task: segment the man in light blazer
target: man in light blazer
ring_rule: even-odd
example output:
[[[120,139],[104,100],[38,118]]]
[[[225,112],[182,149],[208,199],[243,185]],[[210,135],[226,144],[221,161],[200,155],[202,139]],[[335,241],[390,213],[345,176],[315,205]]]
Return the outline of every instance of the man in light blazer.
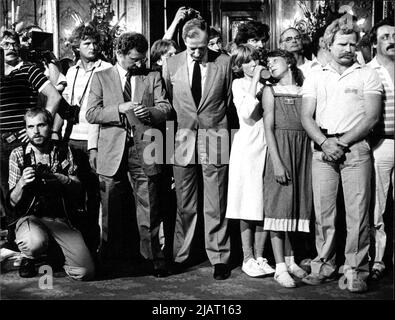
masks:
[[[117,58],[117,62],[114,67],[94,74],[90,91],[86,116],[87,122],[100,124],[98,147],[97,170],[101,183],[101,192],[103,211],[103,242],[111,248],[110,243],[116,239],[118,232],[116,222],[120,223],[122,204],[126,199],[121,197],[126,193],[124,187],[128,180],[128,171],[130,175],[136,206],[136,213],[140,236],[140,252],[145,259],[152,262],[152,275],[159,277],[166,276],[167,272],[163,253],[160,248],[158,234],[160,221],[159,217],[158,196],[161,167],[160,162],[152,162],[144,151],[153,142],[150,130],[160,123],[166,120],[172,109],[165,95],[159,72],[150,72],[144,68],[148,46],[147,40],[142,34],[134,33],[124,33],[117,40],[115,49]]]
[[[207,25],[203,20],[193,19],[185,24],[183,30],[183,39],[186,45],[186,50],[168,59],[163,68],[163,75],[168,93],[177,117],[177,130],[175,140],[174,165],[174,173],[177,201],[177,214],[174,239],[174,251],[175,265],[182,267],[190,256],[191,245],[197,223],[198,183],[198,170],[202,170],[203,178],[205,246],[208,257],[214,268],[214,279],[223,280],[230,276],[230,269],[228,265],[230,253],[230,242],[225,218],[226,204],[229,145],[229,136],[227,118],[227,107],[231,98],[231,68],[229,56],[217,53],[207,49],[208,40]]]

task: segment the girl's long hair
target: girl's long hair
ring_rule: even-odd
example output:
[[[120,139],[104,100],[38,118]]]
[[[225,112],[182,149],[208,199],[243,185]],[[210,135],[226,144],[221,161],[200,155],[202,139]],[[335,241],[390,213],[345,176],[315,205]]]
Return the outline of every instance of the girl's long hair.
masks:
[[[297,67],[297,63],[295,58],[292,53],[290,53],[284,50],[279,49],[271,51],[267,54],[267,58],[272,57],[280,57],[284,58],[289,65],[292,73],[292,75],[295,81],[298,86],[302,86],[303,85],[304,77],[302,71]]]

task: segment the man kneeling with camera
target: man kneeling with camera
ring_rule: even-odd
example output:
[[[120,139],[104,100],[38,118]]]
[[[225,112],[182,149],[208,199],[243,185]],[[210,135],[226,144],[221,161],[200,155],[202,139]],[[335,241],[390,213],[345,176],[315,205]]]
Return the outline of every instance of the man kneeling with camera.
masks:
[[[23,256],[19,270],[20,277],[33,277],[37,275],[35,260],[46,253],[52,241],[56,241],[63,253],[65,261],[63,268],[70,277],[77,280],[90,280],[94,275],[94,264],[92,258],[80,232],[71,225],[70,216],[78,211],[75,200],[81,189],[80,182],[75,174],[76,168],[70,148],[66,145],[53,142],[50,137],[53,120],[52,116],[47,110],[39,108],[32,108],[27,111],[24,118],[29,142],[13,150],[10,157],[9,166],[9,186],[10,190],[9,199],[11,204],[19,218],[16,223],[15,231],[16,235],[16,242]],[[52,257],[47,257],[49,261]]]

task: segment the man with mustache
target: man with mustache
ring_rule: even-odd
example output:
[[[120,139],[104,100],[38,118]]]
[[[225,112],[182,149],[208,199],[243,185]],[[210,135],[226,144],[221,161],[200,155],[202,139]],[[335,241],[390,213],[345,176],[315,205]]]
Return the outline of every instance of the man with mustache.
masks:
[[[123,253],[120,249],[122,228],[123,195],[128,196],[126,185],[129,185],[129,175],[135,197],[137,222],[140,235],[140,252],[149,264],[149,272],[156,277],[163,277],[168,275],[163,253],[160,247],[158,234],[160,222],[159,209],[159,186],[162,168],[160,161],[151,158],[145,151],[146,147],[153,142],[150,132],[169,117],[172,109],[166,97],[159,72],[151,72],[145,68],[146,56],[148,48],[148,43],[145,37],[140,33],[125,32],[118,38],[115,47],[117,61],[116,65],[111,68],[97,72],[93,75],[86,116],[89,123],[100,124],[98,147],[97,167],[96,171],[99,175],[102,204],[102,254],[106,260],[110,255],[120,258]]]
[[[0,216],[6,216],[6,208],[4,198],[8,191],[8,163],[10,154],[12,150],[27,141],[26,132],[23,119],[26,109],[37,106],[39,93],[42,93],[46,98],[46,109],[50,111],[53,115],[56,113],[61,97],[57,90],[43,73],[36,65],[22,61],[20,57],[20,45],[18,33],[12,30],[5,30],[0,38],[0,45],[4,54],[4,75],[1,75],[0,82],[0,188]]]
[[[377,23],[372,29],[370,33],[370,40],[373,46],[376,50],[376,57],[367,65],[377,71],[381,79],[384,89],[382,104],[383,109],[380,121],[374,130],[371,141],[371,145],[373,152],[375,175],[375,188],[372,199],[374,202],[373,211],[373,224],[372,229],[375,241],[374,263],[371,272],[371,280],[378,280],[382,278],[385,267],[383,260],[386,244],[386,234],[384,228],[384,223],[383,216],[386,210],[387,197],[390,185],[394,186],[394,87],[395,57],[395,31],[394,22],[388,19]]]
[[[367,290],[367,278],[369,274],[368,252],[369,246],[369,209],[371,190],[372,167],[370,146],[365,139],[379,120],[381,109],[381,98],[382,88],[380,80],[376,72],[368,67],[363,67],[355,61],[355,51],[359,32],[350,15],[345,15],[327,27],[324,38],[332,59],[322,70],[314,71],[306,79],[303,86],[302,123],[306,131],[315,143],[312,164],[312,177],[316,223],[316,247],[318,255],[311,263],[311,273],[301,281],[311,285],[317,285],[333,279],[337,270],[336,264],[335,229],[337,196],[339,184],[341,182],[344,196],[347,229],[345,249],[344,277],[345,287],[351,292],[363,292]]]
[[[64,258],[64,269],[71,278],[78,280],[90,280],[94,275],[94,266],[91,256],[80,232],[71,225],[69,218],[74,198],[81,191],[80,182],[76,175],[76,166],[70,149],[67,145],[55,144],[51,139],[51,131],[53,120],[51,113],[44,109],[36,107],[28,110],[25,115],[26,131],[29,142],[25,145],[15,148],[12,152],[10,158],[9,172],[10,204],[20,216],[15,225],[16,242],[22,254],[22,259],[19,271],[19,276],[28,278],[37,275],[35,261],[43,255],[47,253],[47,263],[53,259],[51,248],[55,241],[61,248]]]

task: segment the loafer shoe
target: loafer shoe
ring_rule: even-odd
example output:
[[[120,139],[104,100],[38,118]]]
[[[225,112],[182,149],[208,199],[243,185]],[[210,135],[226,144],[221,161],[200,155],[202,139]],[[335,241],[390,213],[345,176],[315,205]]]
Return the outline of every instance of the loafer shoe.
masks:
[[[215,264],[214,267],[214,273],[213,275],[214,279],[219,280],[223,280],[228,279],[231,273],[230,268],[225,264],[219,263],[221,264]]]
[[[334,279],[333,277],[329,277],[319,274],[314,273],[310,273],[305,277],[301,279],[303,283],[310,285],[319,285],[328,282],[333,281]]]

